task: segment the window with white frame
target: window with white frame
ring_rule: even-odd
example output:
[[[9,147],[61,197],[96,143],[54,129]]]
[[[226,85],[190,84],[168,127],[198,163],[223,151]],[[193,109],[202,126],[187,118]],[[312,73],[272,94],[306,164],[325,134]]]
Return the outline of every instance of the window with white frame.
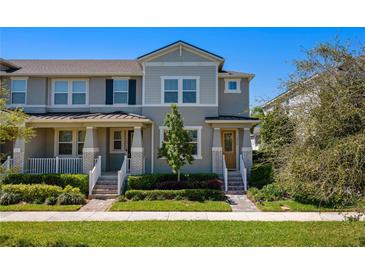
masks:
[[[11,103],[14,104],[25,104],[26,102],[27,81],[26,79],[25,79],[11,79]]]
[[[167,76],[162,78],[162,104],[194,104],[198,103],[199,95],[199,77],[179,76]]]
[[[73,153],[73,131],[71,130],[60,130],[58,133],[58,154],[61,155],[72,155]]]
[[[225,79],[225,93],[241,93],[240,86],[240,80],[238,79]]]
[[[83,153],[83,149],[85,140],[86,132],[85,130],[79,130],[77,133],[78,137],[77,135],[77,153],[78,155],[82,155]]]
[[[197,126],[198,127],[187,127],[189,126],[183,128],[188,132],[189,136],[190,134],[191,142],[190,142],[193,146],[193,157],[196,159],[200,159],[202,158],[201,151],[201,127]],[[166,128],[167,127],[164,126],[160,127],[160,146],[161,148],[162,144],[166,138]]]
[[[88,81],[86,80],[72,79],[74,80],[60,79],[55,79],[52,86],[53,88],[53,105],[83,105],[87,104],[88,86]]]
[[[113,103],[116,104],[128,104],[128,79],[114,79],[113,82]]]
[[[125,133],[122,129],[111,129],[110,136],[110,152],[113,153],[119,153],[124,152],[124,145],[123,141],[124,139],[123,137]]]

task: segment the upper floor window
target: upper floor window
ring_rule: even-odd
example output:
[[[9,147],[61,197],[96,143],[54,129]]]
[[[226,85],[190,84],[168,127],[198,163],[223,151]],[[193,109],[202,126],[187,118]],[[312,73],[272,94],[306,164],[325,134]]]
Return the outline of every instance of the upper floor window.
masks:
[[[173,103],[178,104],[194,104],[198,103],[198,97],[199,77],[162,77],[162,81],[163,85],[162,90],[162,104],[169,104]]]
[[[53,105],[85,105],[87,101],[88,85],[87,80],[53,80]]]
[[[240,86],[240,80],[238,79],[225,79],[225,93],[241,93]]]
[[[27,81],[26,79],[25,79],[11,79],[11,103],[14,104],[25,104],[26,102]]]
[[[126,79],[115,79],[113,82],[113,103],[116,104],[128,104],[128,82],[130,82]]]

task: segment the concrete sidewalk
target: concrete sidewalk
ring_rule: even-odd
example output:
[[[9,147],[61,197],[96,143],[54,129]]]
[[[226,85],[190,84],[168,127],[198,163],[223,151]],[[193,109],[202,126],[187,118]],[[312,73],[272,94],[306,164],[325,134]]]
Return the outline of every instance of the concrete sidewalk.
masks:
[[[21,221],[29,222],[36,221],[36,222],[41,221],[53,222],[60,221],[129,221],[152,220],[174,221],[179,220],[195,220],[218,221],[228,220],[235,221],[344,221],[345,219],[344,215],[333,212],[324,213],[312,212],[0,212],[0,222]],[[365,220],[364,216],[361,220]],[[348,215],[351,213],[345,213]]]

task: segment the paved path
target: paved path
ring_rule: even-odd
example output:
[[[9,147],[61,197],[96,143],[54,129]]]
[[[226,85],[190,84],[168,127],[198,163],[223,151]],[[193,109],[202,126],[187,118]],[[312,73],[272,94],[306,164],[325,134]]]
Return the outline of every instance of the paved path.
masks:
[[[233,212],[257,212],[259,211],[255,204],[250,201],[247,197],[246,195],[226,195],[227,197]]]
[[[116,199],[99,200],[101,199],[93,199],[91,200],[78,211],[81,212],[90,212],[88,211],[94,212],[98,211],[99,212],[103,212],[109,210],[115,200]]]
[[[341,221],[345,220],[344,216],[338,213],[332,212],[327,213],[309,212],[223,212],[0,212],[0,222],[13,221],[129,221],[152,220],[163,220],[167,221],[184,220],[197,220],[220,221],[226,220],[239,221]],[[364,216],[361,220],[365,220]]]

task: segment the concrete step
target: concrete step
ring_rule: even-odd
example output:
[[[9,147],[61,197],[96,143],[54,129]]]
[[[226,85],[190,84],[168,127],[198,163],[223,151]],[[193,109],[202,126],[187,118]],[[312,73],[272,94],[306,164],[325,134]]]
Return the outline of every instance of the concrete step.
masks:
[[[97,183],[94,187],[94,189],[117,189],[117,184],[99,184]]]
[[[117,174],[112,174],[114,175],[102,175],[98,178],[100,179],[111,180],[117,180]]]
[[[89,198],[94,199],[99,199],[103,200],[110,199],[114,199],[118,197],[118,195],[116,194],[93,194],[89,196]]]
[[[115,185],[117,184],[117,180],[113,181],[115,180],[100,180],[100,178],[97,182],[97,184],[106,185]]]
[[[93,189],[92,194],[117,194],[117,190],[115,189]]]
[[[231,195],[243,195],[244,193],[244,191],[232,191],[230,190],[226,192],[226,194]]]
[[[243,185],[241,186],[236,186],[228,185],[228,190],[244,190],[244,186]]]

